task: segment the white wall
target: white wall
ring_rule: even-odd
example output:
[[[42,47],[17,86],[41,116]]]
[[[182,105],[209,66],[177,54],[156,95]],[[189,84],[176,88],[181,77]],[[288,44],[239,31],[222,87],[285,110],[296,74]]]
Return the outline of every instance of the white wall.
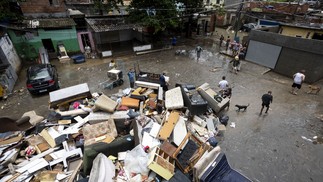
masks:
[[[5,58],[10,64],[16,73],[17,75],[21,68],[21,61],[10,39],[8,35],[6,33],[0,40],[0,48],[4,54]]]

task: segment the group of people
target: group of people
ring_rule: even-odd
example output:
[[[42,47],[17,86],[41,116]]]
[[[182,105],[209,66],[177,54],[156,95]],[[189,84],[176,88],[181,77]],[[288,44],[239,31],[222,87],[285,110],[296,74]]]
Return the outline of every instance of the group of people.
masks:
[[[293,75],[293,81],[291,93],[295,95],[297,95],[297,90],[301,89],[302,83],[304,82],[305,78],[305,70],[301,70]],[[262,96],[262,107],[260,112],[260,116],[262,113],[265,106],[266,108],[266,109],[265,113],[267,114],[268,112],[270,103],[272,103],[273,99],[272,93],[271,91],[267,91],[269,92],[265,94]]]
[[[294,74],[293,77],[293,81],[291,93],[295,95],[297,95],[297,90],[301,89],[302,83],[304,82],[305,78],[305,70],[301,70],[301,71]],[[271,103],[273,102],[273,98],[272,91],[269,90],[267,93],[262,95],[261,100],[262,100],[261,109],[259,115],[262,115],[262,113],[265,107],[266,107],[265,114],[267,114]],[[232,90],[229,86],[228,80],[227,82],[225,76],[223,76],[221,81],[219,82],[218,86],[219,86],[221,90],[220,93],[222,93],[223,97],[227,97],[228,96],[230,98],[232,94]]]

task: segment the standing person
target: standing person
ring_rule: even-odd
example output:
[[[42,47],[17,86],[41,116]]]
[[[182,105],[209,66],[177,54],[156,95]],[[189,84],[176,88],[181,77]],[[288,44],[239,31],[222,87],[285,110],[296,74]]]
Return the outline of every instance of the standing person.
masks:
[[[87,58],[90,58],[91,56],[91,47],[88,45],[86,45],[85,48],[85,53]]]
[[[232,68],[234,72],[234,73],[238,74],[237,73],[240,69],[240,61],[239,56],[235,56],[235,58],[230,61],[230,63],[233,62],[232,67]]]
[[[200,55],[203,50],[201,46],[197,46],[195,52],[196,50],[197,56],[197,61],[199,61]]]
[[[112,69],[117,67],[115,62],[113,58],[109,64],[109,69]]]
[[[130,68],[128,74],[127,74],[129,78],[130,86],[132,88],[134,88],[135,77],[135,73],[133,69],[134,68]]]
[[[166,73],[167,72],[163,72],[160,76],[159,80],[160,84],[160,85],[163,89],[163,90],[165,93],[168,89],[168,83],[166,81],[166,77],[165,79]]]
[[[240,45],[240,44],[235,41],[234,40],[234,44],[232,46],[232,56],[234,56],[239,55]]]
[[[224,40],[224,36],[222,34],[220,38],[220,42],[219,46],[222,47],[222,44]]]
[[[272,103],[273,99],[272,92],[270,91],[268,91],[268,93],[263,95],[261,99],[262,99],[262,107],[260,112],[260,116],[261,115],[264,108],[265,106],[266,108],[266,109],[265,113],[267,114],[268,112],[270,103]]]
[[[175,46],[177,42],[177,38],[174,36],[173,35],[172,39],[171,43],[172,41],[172,46]]]
[[[218,87],[220,87],[221,91],[220,90],[221,94],[225,92],[224,91],[228,88],[229,84],[228,86],[228,81],[227,81],[225,76],[223,76],[221,81],[219,82]]]
[[[294,74],[293,76],[294,80],[292,85],[292,89],[291,93],[295,95],[297,95],[296,90],[302,89],[301,88],[302,84],[305,79],[305,74],[304,76],[305,70],[301,70],[301,71]]]
[[[226,50],[227,52],[231,41],[230,38],[230,36],[228,36],[226,42]]]

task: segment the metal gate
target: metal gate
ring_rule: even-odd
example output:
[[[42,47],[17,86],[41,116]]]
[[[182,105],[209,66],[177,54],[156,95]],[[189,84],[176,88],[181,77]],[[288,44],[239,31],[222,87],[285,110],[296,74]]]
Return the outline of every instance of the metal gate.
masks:
[[[247,53],[246,56],[246,60],[262,65],[268,67],[272,69],[274,69],[279,57],[282,48],[283,47],[274,45],[256,41],[252,40],[250,40]]]

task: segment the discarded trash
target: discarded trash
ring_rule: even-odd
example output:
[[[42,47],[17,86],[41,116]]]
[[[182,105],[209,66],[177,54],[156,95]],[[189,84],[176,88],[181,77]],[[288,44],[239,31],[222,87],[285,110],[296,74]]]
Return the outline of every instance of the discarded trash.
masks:
[[[313,140],[305,137],[306,136],[300,136],[303,137],[301,138],[310,142],[313,142]]]
[[[231,122],[230,126],[231,128],[235,128],[235,126],[236,126],[234,122]]]

